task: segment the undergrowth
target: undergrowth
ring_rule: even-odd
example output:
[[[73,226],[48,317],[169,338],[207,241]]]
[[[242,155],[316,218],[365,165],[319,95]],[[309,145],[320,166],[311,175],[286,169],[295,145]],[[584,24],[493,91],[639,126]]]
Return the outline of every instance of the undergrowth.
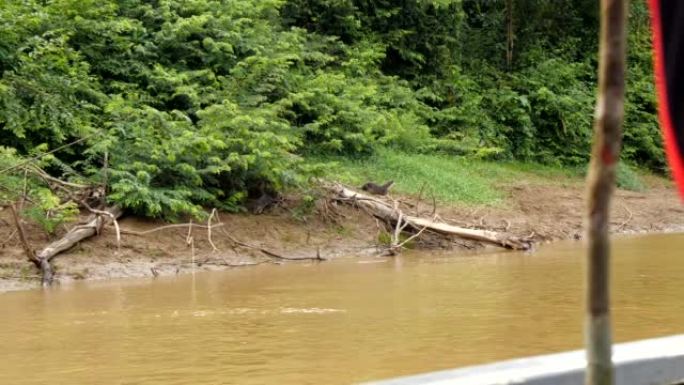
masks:
[[[327,162],[327,178],[351,185],[359,186],[368,181],[383,182],[387,180],[395,180],[393,191],[406,194],[418,194],[423,188],[425,197],[433,194],[437,200],[449,203],[480,204],[499,205],[504,204],[505,196],[503,186],[526,181],[534,182],[555,183],[581,182],[581,172],[575,168],[566,169],[536,164],[515,162],[496,162],[441,155],[413,154],[393,151],[389,149],[381,149],[372,157],[353,159],[342,157],[333,157],[317,158],[316,162]]]

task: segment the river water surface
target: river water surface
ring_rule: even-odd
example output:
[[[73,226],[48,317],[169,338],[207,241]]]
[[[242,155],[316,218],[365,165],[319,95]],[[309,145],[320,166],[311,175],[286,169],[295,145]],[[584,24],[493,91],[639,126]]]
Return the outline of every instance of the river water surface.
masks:
[[[68,285],[47,292],[31,291],[0,294],[0,384],[344,384],[578,348],[582,347],[583,265],[582,243],[558,243],[531,253],[508,253],[461,255],[408,253],[394,259],[372,258],[338,260],[324,263],[258,267],[151,280],[126,280]],[[684,235],[653,235],[618,239],[615,243],[613,291],[615,340],[624,341],[684,332]]]

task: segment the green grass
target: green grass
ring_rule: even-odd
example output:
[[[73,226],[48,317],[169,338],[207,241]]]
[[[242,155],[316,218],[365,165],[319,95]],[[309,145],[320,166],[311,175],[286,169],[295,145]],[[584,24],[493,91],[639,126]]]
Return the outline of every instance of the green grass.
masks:
[[[646,190],[646,184],[644,178],[640,173],[644,175],[654,175],[646,170],[642,170],[621,161],[618,165],[616,171],[616,186],[621,189],[626,190],[640,192]],[[581,169],[579,174],[583,177],[586,176],[588,169]]]
[[[505,197],[504,192],[501,186],[526,180],[544,180],[548,182],[565,182],[573,179],[579,181],[579,173],[577,169],[569,170],[536,164],[513,162],[491,162],[443,155],[410,154],[381,149],[373,157],[356,160],[344,157],[330,157],[313,159],[313,161],[328,163],[326,179],[334,180],[351,185],[359,186],[368,181],[383,182],[390,179],[396,181],[392,191],[408,194],[418,194],[424,184],[426,194],[434,193],[436,198],[443,202],[456,202],[468,204],[485,204],[498,205],[502,203]]]

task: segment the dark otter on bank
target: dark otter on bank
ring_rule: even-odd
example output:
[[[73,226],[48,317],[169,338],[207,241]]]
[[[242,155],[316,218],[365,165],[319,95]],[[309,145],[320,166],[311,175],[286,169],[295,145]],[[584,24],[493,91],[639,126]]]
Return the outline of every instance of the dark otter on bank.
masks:
[[[246,205],[247,209],[254,214],[261,214],[268,208],[275,205],[280,202],[280,196],[271,185],[264,181],[257,182],[256,188],[253,188],[249,193],[251,199],[249,199]]]
[[[373,182],[369,182],[365,184],[362,186],[362,190],[363,190],[375,195],[387,195],[388,192],[390,188],[393,184],[394,182],[391,180],[382,185],[379,185]]]
[[[260,197],[247,203],[247,208],[254,214],[262,214],[268,207],[273,205],[279,202],[278,196],[267,194],[269,193],[263,193]]]

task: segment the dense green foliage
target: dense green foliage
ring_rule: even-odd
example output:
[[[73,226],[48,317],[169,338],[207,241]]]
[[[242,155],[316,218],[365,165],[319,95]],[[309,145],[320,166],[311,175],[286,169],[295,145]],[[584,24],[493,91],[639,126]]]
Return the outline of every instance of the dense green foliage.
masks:
[[[7,158],[37,154],[83,137],[88,139],[42,160],[44,169],[63,179],[107,183],[108,199],[142,215],[171,217],[181,214],[198,214],[201,205],[237,210],[247,197],[300,184],[315,166],[301,158],[339,155],[351,157],[370,156],[386,147],[405,153],[454,155],[488,159],[513,159],[568,166],[583,165],[588,159],[595,85],[598,18],[595,1],[485,0],[409,0],[399,3],[387,0],[10,0],[0,6],[0,154]],[[660,172],[665,169],[661,141],[656,121],[647,12],[643,4],[635,3],[631,12],[628,94],[624,159]],[[514,47],[507,57],[508,42]]]

